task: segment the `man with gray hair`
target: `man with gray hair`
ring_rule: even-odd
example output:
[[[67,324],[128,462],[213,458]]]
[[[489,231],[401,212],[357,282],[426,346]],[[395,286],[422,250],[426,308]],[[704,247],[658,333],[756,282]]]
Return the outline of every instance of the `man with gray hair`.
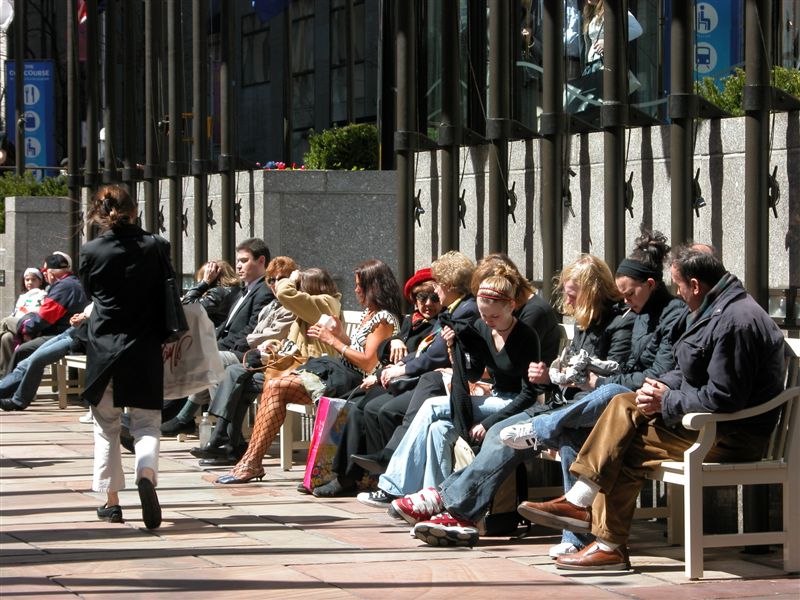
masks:
[[[597,540],[576,554],[560,556],[555,564],[561,569],[630,569],[627,544],[636,501],[648,470],[666,460],[683,460],[683,452],[694,443],[698,433],[681,427],[682,416],[694,412],[730,413],[766,402],[783,390],[784,343],[782,332],[718,258],[704,249],[685,245],[675,250],[671,267],[672,279],[690,311],[685,332],[674,344],[676,368],[656,378],[647,378],[639,391],[615,396],[596,424],[570,470],[579,480],[564,496],[544,503],[522,502],[519,513],[536,524],[594,534]],[[715,446],[707,454],[707,461],[734,462],[760,459],[777,418],[776,411],[748,419],[719,424]]]

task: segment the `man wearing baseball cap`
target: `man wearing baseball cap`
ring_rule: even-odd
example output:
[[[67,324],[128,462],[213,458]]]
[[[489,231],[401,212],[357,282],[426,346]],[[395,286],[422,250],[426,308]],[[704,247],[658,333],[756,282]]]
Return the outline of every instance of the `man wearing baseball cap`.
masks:
[[[18,362],[28,357],[48,339],[70,328],[70,319],[72,315],[82,312],[89,302],[78,278],[72,272],[72,259],[64,252],[54,252],[46,257],[43,270],[49,287],[38,313],[32,313],[25,316],[20,320],[17,330],[17,338],[21,343],[14,354],[11,366],[12,370]]]

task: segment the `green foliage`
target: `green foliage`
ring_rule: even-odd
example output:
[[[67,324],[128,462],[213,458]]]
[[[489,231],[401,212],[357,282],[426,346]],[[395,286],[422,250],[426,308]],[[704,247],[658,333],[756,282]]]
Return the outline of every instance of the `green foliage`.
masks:
[[[713,103],[723,110],[735,116],[740,116],[744,115],[742,104],[743,89],[745,84],[745,71],[741,68],[735,68],[732,74],[721,79],[722,89],[718,88],[713,78],[707,77],[699,82],[695,82],[695,92],[702,97]],[[800,70],[776,66],[772,70],[771,78],[773,87],[780,89],[795,97],[800,97]]]
[[[68,196],[68,191],[64,176],[45,178],[39,183],[29,170],[21,176],[8,172],[0,177],[0,231],[5,231],[5,198],[15,196]]]
[[[309,140],[310,150],[303,156],[306,169],[351,170],[374,170],[378,168],[379,145],[377,128],[371,124],[351,124],[344,127],[335,127],[310,136]]]

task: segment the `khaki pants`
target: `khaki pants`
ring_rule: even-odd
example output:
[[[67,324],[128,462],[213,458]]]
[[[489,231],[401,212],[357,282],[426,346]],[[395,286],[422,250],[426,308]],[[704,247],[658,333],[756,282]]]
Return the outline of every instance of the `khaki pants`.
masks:
[[[570,470],[576,475],[584,477],[599,485],[601,489],[592,506],[592,533],[603,540],[620,544],[627,543],[637,498],[648,472],[665,460],[683,460],[683,452],[695,442],[698,433],[679,427],[671,428],[665,425],[660,417],[646,417],[636,407],[634,393],[626,393],[614,397],[597,422]],[[717,435],[715,446],[709,452],[705,460],[728,462],[755,460],[761,458],[767,439],[742,429],[735,431],[730,429]]]

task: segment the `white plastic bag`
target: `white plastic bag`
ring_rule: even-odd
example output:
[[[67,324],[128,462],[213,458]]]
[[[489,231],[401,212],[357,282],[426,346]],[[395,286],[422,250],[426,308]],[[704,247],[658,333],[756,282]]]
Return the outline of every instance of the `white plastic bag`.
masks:
[[[162,345],[162,355],[164,363],[164,399],[182,398],[201,391],[219,383],[224,373],[224,367],[219,354],[214,327],[205,310],[198,302],[182,306],[190,329],[176,341]]]

